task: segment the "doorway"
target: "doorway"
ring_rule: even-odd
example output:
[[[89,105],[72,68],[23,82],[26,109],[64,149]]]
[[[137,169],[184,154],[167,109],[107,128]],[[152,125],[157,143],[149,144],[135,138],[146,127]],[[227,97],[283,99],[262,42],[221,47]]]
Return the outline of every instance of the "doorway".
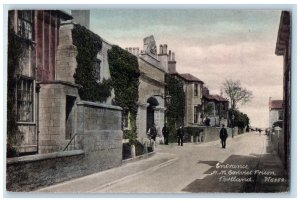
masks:
[[[65,133],[65,138],[66,140],[71,139],[72,136],[74,132],[74,124],[75,120],[74,116],[75,112],[74,113],[74,108],[76,97],[67,95],[66,98],[66,115],[65,126],[66,124]]]

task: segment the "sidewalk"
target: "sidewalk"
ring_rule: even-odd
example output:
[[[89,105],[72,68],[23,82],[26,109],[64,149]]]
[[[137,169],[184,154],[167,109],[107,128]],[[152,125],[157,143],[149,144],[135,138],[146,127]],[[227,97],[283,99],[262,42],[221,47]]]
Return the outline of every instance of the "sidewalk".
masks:
[[[278,155],[275,151],[271,143],[266,136],[258,136],[266,139],[259,152],[251,153],[248,155],[238,155],[234,154],[228,157],[222,164],[225,165],[247,165],[249,169],[219,169],[213,166],[205,172],[206,176],[202,179],[198,179],[193,182],[183,189],[185,190],[183,191],[195,193],[205,192],[232,193],[276,193],[287,192],[289,186],[288,177],[282,165],[282,163]],[[235,138],[229,138],[228,146],[235,143]],[[249,181],[239,182],[234,179],[247,179],[247,178],[252,179]],[[248,173],[242,171],[253,171]],[[226,178],[227,181],[220,180]],[[211,164],[214,165],[215,161]]]
[[[265,154],[261,155],[260,160],[258,165],[258,169],[262,171],[264,170],[267,171],[272,171],[276,174],[267,176],[265,175],[257,175],[256,179],[255,192],[261,192],[265,193],[276,192],[285,192],[289,191],[289,179],[287,174],[283,167],[281,160],[275,150],[270,140],[267,140],[267,142],[266,149],[270,151],[270,153]]]
[[[176,161],[177,159],[173,154],[163,153],[157,153],[150,158],[140,160],[124,164],[119,167],[114,168],[104,171],[86,176],[54,185],[36,190],[35,192],[41,192],[64,193],[74,193],[93,192],[94,190],[101,189],[111,186],[117,183],[125,181],[130,178],[136,176],[140,175],[142,176],[146,174],[160,168],[168,165]]]

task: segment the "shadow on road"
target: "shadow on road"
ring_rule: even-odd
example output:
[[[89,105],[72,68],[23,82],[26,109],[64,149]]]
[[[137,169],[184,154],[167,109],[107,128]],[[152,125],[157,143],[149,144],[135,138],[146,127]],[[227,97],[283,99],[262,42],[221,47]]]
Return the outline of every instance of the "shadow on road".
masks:
[[[214,166],[220,161],[203,161],[201,160],[197,163],[202,164],[206,164],[210,166]]]
[[[277,154],[273,152],[273,148],[270,142],[267,146],[267,151],[271,153],[263,154],[250,154],[249,156],[239,155],[232,155],[226,159],[223,163],[219,163],[216,161],[199,161],[199,163],[203,163],[212,166],[211,168],[204,173],[208,175],[202,179],[196,179],[183,189],[182,191],[195,193],[204,192],[240,193],[261,193],[284,192],[288,191],[288,176],[284,171],[280,160]]]

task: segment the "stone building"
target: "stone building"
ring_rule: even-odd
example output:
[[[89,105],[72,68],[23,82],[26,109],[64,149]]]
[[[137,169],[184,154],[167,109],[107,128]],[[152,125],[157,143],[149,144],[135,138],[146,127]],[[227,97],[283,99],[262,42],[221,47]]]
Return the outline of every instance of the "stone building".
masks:
[[[59,41],[59,28],[62,22],[62,21],[72,19],[71,16],[61,11],[55,10],[51,11],[31,10],[10,10],[8,16],[8,29],[13,31],[13,34],[23,43],[24,54],[20,60],[20,66],[16,68],[21,70],[19,73],[17,84],[16,99],[16,108],[17,126],[20,132],[21,141],[17,142],[14,146],[17,151],[21,154],[38,152],[38,146],[43,144],[39,138],[40,130],[40,121],[44,119],[47,115],[40,111],[39,110],[41,100],[39,96],[40,87],[40,83],[43,83],[55,80],[57,78],[56,63],[56,51]],[[50,124],[52,124],[57,121],[53,119]],[[49,129],[49,132],[53,132],[53,128]],[[52,113],[60,113],[58,111]]]
[[[96,147],[92,146],[93,149],[98,148],[97,152],[103,151],[103,153],[115,151],[115,157],[121,164],[122,156],[122,151],[121,108],[116,106],[111,105],[114,94],[112,89],[111,96],[101,103],[97,102],[89,102],[81,99],[79,95],[79,90],[83,87],[76,84],[73,76],[77,67],[77,62],[76,57],[78,53],[77,48],[74,44],[72,31],[75,25],[70,21],[73,17],[62,11],[50,11],[36,10],[34,11],[10,11],[9,16],[9,24],[14,29],[17,36],[26,39],[30,44],[26,49],[26,54],[21,63],[25,67],[22,67],[22,76],[18,79],[17,98],[17,105],[18,127],[24,137],[22,141],[15,146],[20,154],[24,153],[37,153],[41,154],[62,151],[67,148],[71,141],[75,148],[81,148],[84,144],[84,139],[93,139],[95,144],[105,136],[107,143]],[[94,67],[95,69],[93,77],[96,77],[100,83],[104,79],[110,78],[107,57],[107,50],[112,47],[109,43],[97,36],[102,42],[102,49],[98,52]],[[90,30],[86,32],[94,35]],[[110,132],[106,132],[109,128]]]
[[[280,20],[277,39],[276,45],[275,54],[279,56],[283,56],[283,132],[282,139],[281,141],[283,145],[283,149],[280,155],[283,160],[285,168],[289,170],[290,160],[290,148],[291,126],[291,32],[292,34],[291,27],[291,17],[289,11],[282,11],[281,15]]]
[[[143,42],[144,44],[143,48],[140,52],[138,48],[125,48],[130,52],[138,57],[139,69],[141,73],[139,81],[140,82],[139,87],[138,113],[137,116],[137,131],[139,139],[147,137],[147,132],[152,125],[155,124],[158,134],[161,135],[161,131],[164,123],[165,115],[165,73],[168,72],[169,61],[170,59],[167,49],[167,44],[161,45],[158,53],[157,50],[156,41],[152,35],[145,38]]]
[[[283,101],[281,100],[272,100],[271,96],[269,99],[269,128],[272,128],[274,123],[279,121],[283,121]]]
[[[216,95],[204,94],[203,99],[203,107],[202,111],[204,111],[204,116],[210,120],[209,123],[210,126],[216,126],[221,127],[224,123],[225,127],[227,127],[228,121],[228,111],[229,101],[221,96],[220,95]],[[208,108],[209,104],[211,110],[207,111]]]
[[[203,91],[203,84],[205,83],[196,77],[188,73],[181,74],[176,71],[176,63],[175,66],[172,60],[169,64],[169,69],[170,75],[171,75],[179,79],[184,82],[185,102],[185,111],[184,122],[184,126],[201,125],[203,116],[201,115],[202,113]]]

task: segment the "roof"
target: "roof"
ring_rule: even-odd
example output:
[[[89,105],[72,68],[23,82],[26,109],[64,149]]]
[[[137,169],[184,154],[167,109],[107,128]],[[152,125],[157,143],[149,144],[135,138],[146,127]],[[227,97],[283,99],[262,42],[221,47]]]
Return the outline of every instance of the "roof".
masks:
[[[209,100],[214,100],[220,102],[227,102],[229,101],[225,98],[219,95],[204,95],[204,99],[205,98]]]
[[[287,11],[282,11],[280,21],[277,38],[275,53],[277,55],[283,55],[285,51],[287,44],[289,44],[290,36],[290,13]]]
[[[65,11],[63,10],[56,10],[60,18],[62,18],[64,20],[69,20],[73,19],[72,15],[71,15]]]
[[[204,82],[199,79],[196,77],[188,73],[183,73],[185,74],[179,74],[184,80],[189,81],[199,82],[203,84]]]
[[[283,109],[283,100],[271,100],[269,105],[270,109]]]

